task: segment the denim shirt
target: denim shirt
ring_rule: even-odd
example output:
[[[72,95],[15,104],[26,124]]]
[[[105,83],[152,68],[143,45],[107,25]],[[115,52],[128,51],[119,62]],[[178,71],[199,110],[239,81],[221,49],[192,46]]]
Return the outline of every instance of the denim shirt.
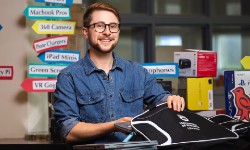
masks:
[[[125,60],[118,57],[113,53],[114,61],[113,66],[108,75],[102,70],[97,68],[91,60],[89,56],[89,52],[87,52],[84,58],[81,59],[77,62],[68,66],[60,72],[57,78],[57,82],[56,89],[54,93],[55,102],[53,105],[55,111],[54,115],[59,128],[61,137],[65,139],[70,130],[79,122],[94,123],[102,123],[112,121],[124,117],[133,117],[143,112],[144,104],[149,105],[155,105],[162,101],[165,101],[167,97],[170,93],[164,91],[162,87],[156,82],[155,78],[150,75],[146,69],[139,64],[135,62]],[[111,133],[105,136],[87,143],[97,143],[122,141],[127,136],[119,131],[114,133]]]

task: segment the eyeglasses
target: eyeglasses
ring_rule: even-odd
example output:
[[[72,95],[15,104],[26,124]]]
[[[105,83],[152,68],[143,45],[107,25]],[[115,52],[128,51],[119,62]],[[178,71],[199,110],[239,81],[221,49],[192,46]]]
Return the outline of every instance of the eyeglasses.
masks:
[[[94,23],[88,26],[88,28],[92,26],[94,26],[96,32],[101,33],[105,31],[107,25],[109,27],[109,31],[112,33],[117,33],[120,29],[120,24],[114,23],[106,24],[102,22],[96,22],[98,23]]]

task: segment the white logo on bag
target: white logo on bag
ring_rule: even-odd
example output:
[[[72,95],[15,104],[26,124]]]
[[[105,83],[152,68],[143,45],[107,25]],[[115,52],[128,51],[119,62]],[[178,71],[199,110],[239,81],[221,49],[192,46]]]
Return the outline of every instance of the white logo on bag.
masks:
[[[188,122],[190,120],[188,118],[182,115],[177,114],[178,117],[182,120]]]
[[[177,116],[184,122],[179,122],[179,123],[182,127],[187,129],[188,130],[200,130],[200,128],[197,124],[189,122],[189,119],[186,117],[182,115],[177,114]]]

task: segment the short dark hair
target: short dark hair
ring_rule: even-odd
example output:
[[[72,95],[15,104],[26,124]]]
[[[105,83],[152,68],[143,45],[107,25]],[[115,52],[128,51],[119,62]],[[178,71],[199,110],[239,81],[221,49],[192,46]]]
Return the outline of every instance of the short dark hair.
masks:
[[[94,11],[101,10],[109,11],[113,13],[117,18],[119,22],[119,24],[121,20],[120,15],[117,9],[111,5],[106,3],[100,2],[96,3],[91,4],[89,7],[87,7],[85,14],[83,16],[83,25],[84,27],[88,27],[89,26],[92,19],[92,15]]]

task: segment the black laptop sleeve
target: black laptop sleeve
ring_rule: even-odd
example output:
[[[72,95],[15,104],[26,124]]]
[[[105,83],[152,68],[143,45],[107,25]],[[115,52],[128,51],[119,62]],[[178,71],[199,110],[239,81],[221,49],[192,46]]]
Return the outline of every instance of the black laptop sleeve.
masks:
[[[183,144],[197,142],[202,142],[223,140],[238,139],[238,134],[203,117],[190,111],[186,110],[179,112],[173,110],[168,108],[166,103],[163,103],[156,106],[133,118],[131,122],[131,125],[135,132],[143,136],[147,140],[158,140],[159,147],[164,146]]]
[[[232,131],[236,132],[240,137],[243,137],[249,140],[250,142],[250,122],[239,120],[239,118],[232,117],[225,114],[217,114],[219,115],[215,115],[207,118],[209,119],[209,120],[221,126],[223,126],[227,128]]]

